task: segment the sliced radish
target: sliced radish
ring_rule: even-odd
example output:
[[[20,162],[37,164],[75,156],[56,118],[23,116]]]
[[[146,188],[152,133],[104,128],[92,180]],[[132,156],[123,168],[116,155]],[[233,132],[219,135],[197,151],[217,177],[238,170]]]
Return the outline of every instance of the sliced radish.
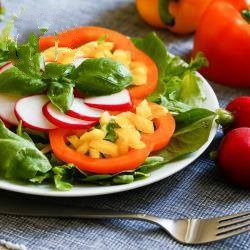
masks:
[[[18,125],[18,121],[15,115],[14,110],[16,102],[20,99],[20,96],[8,94],[0,94],[0,118],[6,122],[7,122],[13,125]]]
[[[93,121],[86,121],[74,118],[64,114],[50,102],[43,107],[43,112],[47,119],[51,122],[57,126],[61,128],[68,129],[85,129],[90,128],[97,122]]]
[[[45,95],[32,95],[34,96],[25,97],[16,102],[15,109],[15,114],[18,119],[23,121],[23,125],[28,128],[40,131],[49,131],[49,130],[57,128],[56,126],[48,121],[44,115],[42,111],[43,107],[49,100],[47,96]]]
[[[0,74],[7,70],[8,69],[12,68],[13,66],[14,65],[10,62],[7,62],[7,63],[3,65],[0,69]]]
[[[69,110],[67,111],[67,115],[71,116],[72,117],[89,121],[98,121],[100,117],[103,112],[103,110],[101,110],[93,108],[90,107],[85,104],[84,105],[84,100],[81,98],[74,98],[74,100]]]
[[[84,100],[85,104],[91,107],[96,108],[113,111],[123,111],[130,110],[132,107],[132,103],[130,95],[127,89],[122,91],[111,95],[104,96],[94,97],[87,98]]]

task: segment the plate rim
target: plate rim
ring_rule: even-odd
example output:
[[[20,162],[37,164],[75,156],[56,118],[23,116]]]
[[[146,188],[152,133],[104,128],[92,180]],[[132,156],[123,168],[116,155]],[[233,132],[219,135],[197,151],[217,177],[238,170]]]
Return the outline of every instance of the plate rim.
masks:
[[[167,171],[166,175],[161,175],[152,177],[152,175],[146,179],[140,180],[133,182],[134,183],[106,187],[100,186],[93,186],[94,190],[96,188],[98,190],[88,193],[85,192],[83,186],[81,191],[75,190],[73,189],[69,191],[46,190],[46,189],[39,188],[38,184],[35,189],[33,185],[28,184],[24,186],[19,184],[15,184],[10,181],[4,179],[0,179],[0,189],[8,191],[30,195],[40,196],[55,197],[83,197],[98,196],[118,193],[140,188],[155,183],[164,179],[186,168],[199,157],[201,156],[203,152],[207,149],[213,140],[217,132],[218,125],[214,121],[212,128],[210,132],[209,138],[205,144],[199,149],[197,151],[178,161],[175,163],[183,161],[185,162],[171,171]],[[204,86],[206,88],[215,107],[215,108],[219,108],[219,102],[217,97],[213,89],[207,80],[197,71],[197,75],[201,79]],[[171,163],[168,163],[159,168],[162,169]]]

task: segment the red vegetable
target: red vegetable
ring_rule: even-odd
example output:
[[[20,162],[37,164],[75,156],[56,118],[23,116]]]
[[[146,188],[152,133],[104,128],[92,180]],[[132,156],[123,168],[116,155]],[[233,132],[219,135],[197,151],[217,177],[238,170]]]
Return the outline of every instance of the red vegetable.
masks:
[[[134,86],[128,89],[133,100],[134,99],[140,99],[144,98],[153,92],[157,86],[158,78],[158,70],[156,65],[152,59],[148,55],[136,48],[132,42],[128,37],[124,35],[106,28],[90,26],[84,27],[78,27],[73,29],[67,30],[63,32],[58,34],[58,39],[59,47],[64,47],[75,48],[80,46],[88,42],[96,41],[103,36],[107,36],[106,40],[115,43],[115,49],[120,49],[130,51],[132,56],[132,60],[136,61],[143,62],[147,68],[147,83],[143,85],[139,86]],[[39,43],[39,47],[41,51],[46,49],[55,45],[55,36],[49,36],[45,37],[40,37]]]
[[[230,131],[224,138],[220,146],[219,150],[218,159],[218,163],[221,169],[228,180],[237,185],[244,187],[250,188],[250,128],[242,127],[244,128],[238,128]]]
[[[201,73],[209,79],[228,86],[245,87],[250,87],[250,65],[249,61],[250,55],[250,13],[248,0],[215,0],[209,5],[202,18],[198,26],[197,31],[195,36],[194,49],[193,53],[194,55],[201,51],[209,61],[209,67],[202,68]]]
[[[249,127],[250,129],[250,96],[242,96],[237,98],[232,101],[227,105],[226,109],[232,113],[234,117],[234,121],[232,125],[232,127],[236,128],[239,127]]]

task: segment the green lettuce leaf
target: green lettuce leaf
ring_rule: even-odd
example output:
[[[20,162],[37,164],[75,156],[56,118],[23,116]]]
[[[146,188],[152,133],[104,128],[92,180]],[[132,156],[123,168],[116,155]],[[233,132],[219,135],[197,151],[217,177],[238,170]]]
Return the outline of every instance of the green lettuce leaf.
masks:
[[[177,114],[201,105],[205,98],[201,87],[202,81],[196,74],[196,70],[203,65],[207,65],[207,61],[202,54],[198,54],[195,58],[191,60],[190,64],[185,64],[178,56],[170,56],[167,52],[165,45],[155,33],[151,33],[143,38],[133,38],[132,40],[136,47],[148,54],[153,59],[157,66],[159,71],[158,85],[156,90],[147,98],[151,101],[160,103],[165,97],[165,105],[172,113]]]
[[[41,173],[47,173],[51,169],[51,165],[47,158],[38,150],[32,142],[21,137],[7,129],[4,125],[0,119],[0,156],[1,160],[0,169],[0,176],[6,178],[24,180],[28,180],[35,177]]]
[[[193,109],[181,114],[176,116],[177,129],[172,137],[170,142],[166,148],[158,152],[157,151],[157,155],[163,157],[165,162],[168,162],[184,156],[191,153],[197,151],[200,147],[206,143],[208,139],[210,134],[211,128],[216,117],[216,114],[206,109]]]

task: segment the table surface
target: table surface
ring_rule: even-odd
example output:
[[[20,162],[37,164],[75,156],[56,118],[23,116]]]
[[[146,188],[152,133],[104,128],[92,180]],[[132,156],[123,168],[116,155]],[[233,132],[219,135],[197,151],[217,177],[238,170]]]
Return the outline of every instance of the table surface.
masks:
[[[35,201],[41,202],[48,201],[60,204],[74,205],[83,207],[109,209],[120,211],[148,213],[170,218],[193,217],[206,217],[223,215],[250,209],[250,199],[249,192],[229,185],[220,175],[213,161],[209,160],[209,152],[216,148],[221,137],[221,133],[219,132],[211,146],[200,158],[184,170],[166,179],[152,185],[128,192],[100,197],[82,198],[55,198],[33,197],[1,191],[0,196],[21,197],[21,202],[29,203]],[[249,249],[250,243],[250,235],[246,234],[212,244],[194,247],[185,247],[170,238],[158,228],[149,224],[136,221],[130,221],[114,220],[106,221],[46,219],[17,217],[0,215],[0,246],[3,240],[22,245],[30,249],[173,249]],[[98,25],[117,30],[131,36],[142,36],[153,30],[138,17],[133,0],[101,0],[97,2],[84,0],[45,0],[41,1],[27,0],[7,0],[3,2],[7,10],[7,18],[12,13],[18,13],[23,8],[22,12],[16,22],[14,33],[20,40],[25,39],[30,32],[36,32],[39,27],[49,26],[49,33],[61,31],[65,29],[82,25]],[[192,36],[175,36],[166,31],[156,30],[165,42],[170,52],[183,56],[187,56],[192,48]],[[232,89],[212,84],[222,106],[234,97],[240,95],[250,95],[250,89]]]

